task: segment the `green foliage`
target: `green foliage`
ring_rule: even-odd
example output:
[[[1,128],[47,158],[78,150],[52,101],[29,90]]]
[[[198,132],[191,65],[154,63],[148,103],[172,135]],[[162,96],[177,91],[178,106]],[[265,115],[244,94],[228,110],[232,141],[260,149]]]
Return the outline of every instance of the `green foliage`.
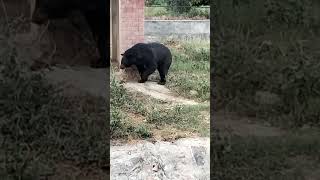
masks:
[[[147,6],[151,6],[158,5],[165,6],[167,2],[167,0],[145,0],[145,5]]]
[[[136,134],[138,134],[140,138],[147,138],[152,136],[151,132],[149,130],[146,126],[142,125],[138,125],[135,129],[136,130],[134,130]]]
[[[169,13],[165,7],[145,7],[145,17],[155,17],[168,16],[169,14]]]
[[[169,3],[174,2],[171,0],[145,0],[145,5],[148,6],[158,5],[165,6]],[[184,0],[186,1],[180,1],[183,2],[178,4],[186,5],[189,4],[189,1],[191,5],[196,6],[202,6],[207,5],[205,6],[209,5],[209,0],[194,0],[188,1]]]
[[[185,19],[195,19],[193,18],[202,19],[209,19],[210,17],[210,8],[208,7],[191,7],[189,11],[184,11],[183,9],[186,7],[179,7],[177,8],[182,9],[178,11],[180,12],[176,12],[172,10],[169,9],[172,8],[167,6],[161,7],[154,6],[152,7],[146,7],[145,10],[145,17],[148,18],[158,17],[162,18]]]
[[[210,12],[210,7],[207,5],[209,4],[207,0],[195,0],[191,1],[183,0],[154,0],[150,1],[146,1],[145,3],[147,7],[145,9],[145,17],[159,17],[163,16],[168,17],[177,17],[192,18],[196,17],[199,18],[199,17],[204,18],[209,18]]]
[[[186,14],[190,17],[198,17],[196,16],[204,17],[208,19],[211,17],[209,17],[210,15],[210,8],[200,8],[192,7],[188,13]]]
[[[191,2],[188,0],[168,0],[168,10],[169,10],[175,13],[180,14],[189,12],[192,6],[192,2]]]
[[[320,125],[320,110],[315,108],[320,104],[320,83],[318,80],[320,76],[318,69],[320,66],[319,55],[320,40],[317,36],[319,23],[310,15],[313,9],[319,8],[319,6],[311,6],[310,1],[289,1],[273,1],[236,1],[239,3],[234,5],[229,1],[220,1],[219,7],[222,8],[218,15],[218,27],[213,37],[213,47],[212,52],[215,70],[214,74],[216,83],[214,95],[217,97],[216,101],[219,108],[226,108],[233,111],[244,112],[248,115],[260,116],[276,124],[295,126],[301,126],[304,124]],[[266,104],[256,98],[258,92],[266,92],[279,98],[280,100],[271,104]],[[233,18],[228,18],[228,12],[235,15]]]
[[[192,12],[190,13],[194,14],[198,11],[201,11],[201,9],[198,9],[192,6],[208,5],[208,2],[201,0],[195,0],[191,1],[187,0],[168,0],[167,5],[168,3],[168,10],[175,13],[176,14],[181,14],[185,13],[191,15],[189,14],[192,9]],[[206,12],[201,12],[204,13]],[[201,14],[200,12],[199,14]],[[198,16],[198,13],[197,14]]]
[[[210,0],[191,0],[193,6],[208,6],[210,4]]]

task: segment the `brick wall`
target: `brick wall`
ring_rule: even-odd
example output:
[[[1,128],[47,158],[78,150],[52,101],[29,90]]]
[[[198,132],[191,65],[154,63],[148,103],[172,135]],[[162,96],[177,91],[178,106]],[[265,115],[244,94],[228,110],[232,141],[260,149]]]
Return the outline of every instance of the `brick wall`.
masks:
[[[144,40],[144,0],[120,0],[120,53],[122,53],[133,45],[139,42],[143,42]]]

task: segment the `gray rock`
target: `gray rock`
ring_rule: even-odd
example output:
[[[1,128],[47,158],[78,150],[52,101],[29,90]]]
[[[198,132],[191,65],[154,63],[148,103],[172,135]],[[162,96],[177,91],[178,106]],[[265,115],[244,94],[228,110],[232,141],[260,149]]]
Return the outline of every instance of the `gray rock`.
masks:
[[[199,147],[193,146],[191,147],[193,154],[193,156],[195,160],[197,165],[199,166],[203,166],[205,163],[204,156],[205,158],[205,147],[201,146]]]
[[[198,138],[196,139],[181,139],[173,143],[167,142],[157,142],[154,144],[146,141],[142,141],[134,145],[112,146],[111,149],[111,179],[118,180],[122,179],[133,180],[161,179],[162,180],[199,180],[210,180],[210,158],[209,147],[210,143],[209,138]]]

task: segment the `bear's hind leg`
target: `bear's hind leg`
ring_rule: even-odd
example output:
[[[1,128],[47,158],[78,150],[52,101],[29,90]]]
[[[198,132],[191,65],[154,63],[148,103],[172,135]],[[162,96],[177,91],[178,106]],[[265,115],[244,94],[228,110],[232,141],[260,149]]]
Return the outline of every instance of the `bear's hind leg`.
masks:
[[[164,65],[161,66],[160,65],[158,69],[160,77],[160,81],[157,83],[161,85],[165,85],[166,81],[166,77],[168,70],[168,68]]]

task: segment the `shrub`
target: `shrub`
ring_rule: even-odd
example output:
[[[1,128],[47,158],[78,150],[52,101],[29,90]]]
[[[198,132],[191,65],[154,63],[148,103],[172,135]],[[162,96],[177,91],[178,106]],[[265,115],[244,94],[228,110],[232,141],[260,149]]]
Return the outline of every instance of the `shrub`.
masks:
[[[174,13],[179,14],[181,14],[189,12],[192,6],[192,3],[188,0],[168,0],[168,10],[169,10]]]
[[[161,5],[163,6],[166,5],[167,0],[145,0],[145,4],[146,6]]]
[[[210,8],[200,8],[192,7],[188,13],[188,16],[191,17],[195,17],[199,16],[202,17],[211,18],[209,17],[210,15]]]
[[[193,6],[208,6],[210,4],[210,0],[191,0]]]

